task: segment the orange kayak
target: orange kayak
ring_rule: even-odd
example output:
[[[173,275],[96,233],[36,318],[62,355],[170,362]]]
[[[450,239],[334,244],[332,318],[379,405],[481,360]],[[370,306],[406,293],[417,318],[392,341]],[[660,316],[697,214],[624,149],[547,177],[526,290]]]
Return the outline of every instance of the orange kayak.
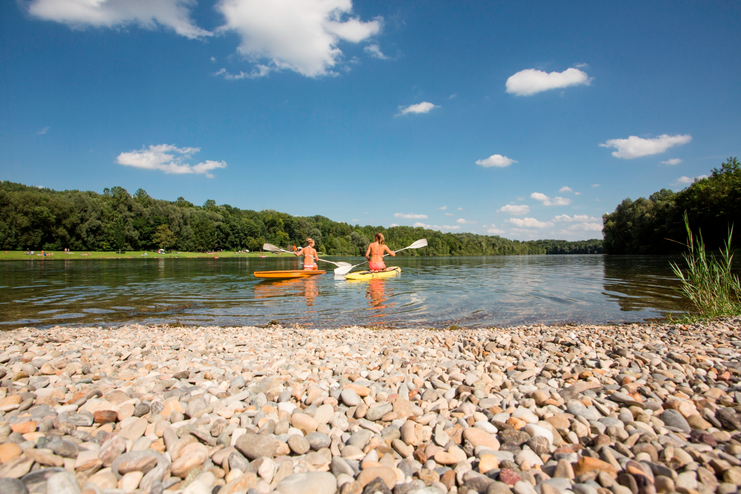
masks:
[[[279,270],[275,271],[259,271],[253,273],[255,277],[271,279],[282,279],[301,278],[318,275],[325,274],[326,270]]]

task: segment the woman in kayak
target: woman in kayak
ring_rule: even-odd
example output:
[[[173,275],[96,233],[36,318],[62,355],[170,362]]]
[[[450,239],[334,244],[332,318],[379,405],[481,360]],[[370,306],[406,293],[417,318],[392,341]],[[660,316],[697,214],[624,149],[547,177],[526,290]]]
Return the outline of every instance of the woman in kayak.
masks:
[[[365,256],[369,261],[369,270],[373,272],[383,271],[387,269],[383,260],[383,257],[385,253],[395,256],[395,252],[389,249],[385,242],[384,237],[382,233],[375,233],[375,241],[368,246]]]
[[[295,253],[296,256],[304,255],[303,270],[317,270],[318,268],[316,261],[319,260],[317,251],[314,248],[315,243],[313,239],[307,237],[307,246],[297,250]]]

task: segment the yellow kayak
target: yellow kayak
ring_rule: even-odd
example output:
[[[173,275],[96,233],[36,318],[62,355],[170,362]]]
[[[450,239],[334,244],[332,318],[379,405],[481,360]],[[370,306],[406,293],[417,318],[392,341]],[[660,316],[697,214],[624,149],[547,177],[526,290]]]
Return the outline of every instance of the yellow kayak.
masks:
[[[255,277],[271,279],[281,279],[302,278],[317,275],[325,274],[326,270],[278,270],[274,271],[258,271],[253,273]]]
[[[345,275],[345,280],[367,280],[383,278],[398,276],[401,272],[401,268],[397,266],[388,270],[379,272],[363,271],[355,272]]]

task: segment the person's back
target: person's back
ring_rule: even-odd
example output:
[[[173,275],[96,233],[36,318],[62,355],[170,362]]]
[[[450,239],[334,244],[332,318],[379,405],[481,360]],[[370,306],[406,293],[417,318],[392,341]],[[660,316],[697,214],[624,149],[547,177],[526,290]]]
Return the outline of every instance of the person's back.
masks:
[[[395,252],[389,249],[387,245],[385,245],[385,240],[383,234],[377,233],[375,236],[375,241],[369,245],[365,255],[369,262],[369,271],[382,271],[386,269],[383,259],[384,254],[387,253],[392,256],[395,256]]]
[[[303,270],[315,270],[319,269],[315,261],[315,260],[319,260],[317,251],[313,247],[315,243],[312,238],[307,238],[307,246],[297,250],[294,255],[298,256],[303,255],[304,257]]]

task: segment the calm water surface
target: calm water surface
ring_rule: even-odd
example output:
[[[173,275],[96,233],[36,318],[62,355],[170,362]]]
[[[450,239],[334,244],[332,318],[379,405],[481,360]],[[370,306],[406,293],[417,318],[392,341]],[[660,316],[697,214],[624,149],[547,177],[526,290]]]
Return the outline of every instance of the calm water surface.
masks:
[[[135,259],[72,261],[0,261],[0,329],[29,325],[44,327],[56,325],[119,325],[124,322],[212,325],[263,325],[274,320],[287,324],[327,328],[351,325],[394,327],[503,326],[538,323],[602,323],[643,321],[685,309],[673,289],[676,285],[666,257],[622,257],[595,255],[573,255],[565,256],[521,256],[442,258],[399,257],[389,264],[402,266],[401,277],[355,283],[332,277],[332,272],[305,280],[259,281],[251,275],[253,271],[297,268],[295,258],[191,259]],[[362,259],[342,259],[358,262]]]

